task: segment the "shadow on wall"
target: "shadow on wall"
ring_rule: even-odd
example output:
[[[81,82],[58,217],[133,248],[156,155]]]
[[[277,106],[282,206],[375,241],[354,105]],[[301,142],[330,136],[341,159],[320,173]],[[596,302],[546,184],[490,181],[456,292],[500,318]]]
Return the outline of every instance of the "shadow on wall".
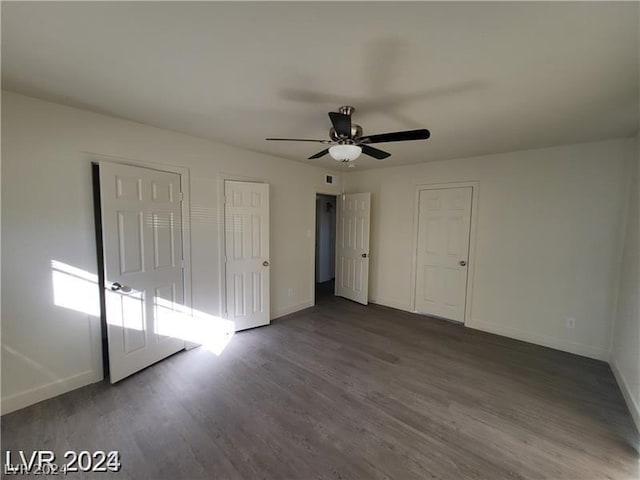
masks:
[[[344,105],[353,105],[362,116],[377,114],[385,115],[406,128],[423,128],[423,122],[407,114],[404,110],[417,102],[430,101],[477,91],[487,87],[487,83],[479,79],[473,79],[452,84],[430,86],[425,89],[407,93],[397,91],[396,78],[405,65],[410,65],[415,54],[414,45],[399,37],[386,36],[368,42],[361,56],[363,60],[363,72],[362,77],[365,84],[364,94],[358,97],[314,90],[313,79],[299,78],[297,84],[306,85],[302,88],[285,88],[280,90],[279,97],[285,100],[320,105],[334,109]]]

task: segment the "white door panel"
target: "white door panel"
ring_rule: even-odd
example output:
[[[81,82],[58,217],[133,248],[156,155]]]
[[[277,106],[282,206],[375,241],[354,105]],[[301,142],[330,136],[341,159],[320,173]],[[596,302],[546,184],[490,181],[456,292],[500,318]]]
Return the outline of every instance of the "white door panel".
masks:
[[[234,322],[236,331],[268,324],[270,319],[269,212],[269,185],[260,183],[225,181],[225,234],[227,317]]]
[[[336,295],[344,297],[366,305],[368,304],[369,243],[370,227],[370,193],[361,193],[357,194],[345,194],[338,196],[338,209],[336,251]]]
[[[466,302],[466,295],[472,192],[471,187],[420,190],[419,196],[418,229],[415,310],[420,313],[430,314],[457,321],[463,322]]]
[[[179,174],[138,167],[102,162],[99,166],[106,298],[106,311],[109,357],[110,381],[114,383],[184,348],[186,343],[179,333],[184,326],[184,285],[180,178]],[[116,290],[118,284],[123,287]]]

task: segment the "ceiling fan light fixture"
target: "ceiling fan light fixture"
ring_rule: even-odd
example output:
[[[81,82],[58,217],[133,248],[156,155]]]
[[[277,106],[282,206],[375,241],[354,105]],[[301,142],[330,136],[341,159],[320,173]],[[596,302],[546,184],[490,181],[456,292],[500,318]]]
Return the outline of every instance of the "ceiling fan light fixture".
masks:
[[[384,160],[392,154],[376,148],[370,144],[419,140],[424,140],[430,138],[430,132],[426,129],[392,132],[380,134],[363,136],[362,126],[352,123],[351,118],[354,108],[349,106],[343,106],[336,112],[328,112],[332,125],[329,134],[330,140],[326,140],[291,138],[266,138],[270,141],[291,141],[323,143],[333,145],[307,158],[311,160],[321,158],[328,154],[335,160],[350,166],[362,153],[377,160]]]
[[[335,145],[329,148],[329,153],[332,158],[337,161],[342,162],[350,162],[358,158],[362,152],[362,148],[358,145],[344,144],[338,144],[340,145]]]

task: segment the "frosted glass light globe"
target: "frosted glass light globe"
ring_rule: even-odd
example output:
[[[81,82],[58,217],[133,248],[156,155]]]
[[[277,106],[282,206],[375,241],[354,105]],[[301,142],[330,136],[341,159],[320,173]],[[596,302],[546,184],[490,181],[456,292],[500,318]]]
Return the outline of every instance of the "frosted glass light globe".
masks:
[[[341,144],[339,145],[335,145],[329,148],[329,153],[332,158],[338,161],[343,162],[349,162],[354,160],[358,158],[362,151],[362,147],[355,145]]]

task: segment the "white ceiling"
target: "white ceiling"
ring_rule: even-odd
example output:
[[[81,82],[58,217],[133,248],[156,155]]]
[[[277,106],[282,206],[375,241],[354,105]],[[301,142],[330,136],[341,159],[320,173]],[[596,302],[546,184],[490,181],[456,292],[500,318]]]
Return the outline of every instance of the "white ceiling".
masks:
[[[357,108],[354,119],[369,134],[425,127],[431,129],[431,140],[377,145],[394,155],[381,162],[363,156],[357,160],[358,169],[405,164],[634,135],[638,128],[639,3],[501,3],[324,3],[42,2],[2,2],[2,88],[304,162],[335,165],[330,158],[312,161],[305,159],[325,146],[305,143],[268,143],[265,136],[327,139],[330,123],[326,113],[348,103]]]

